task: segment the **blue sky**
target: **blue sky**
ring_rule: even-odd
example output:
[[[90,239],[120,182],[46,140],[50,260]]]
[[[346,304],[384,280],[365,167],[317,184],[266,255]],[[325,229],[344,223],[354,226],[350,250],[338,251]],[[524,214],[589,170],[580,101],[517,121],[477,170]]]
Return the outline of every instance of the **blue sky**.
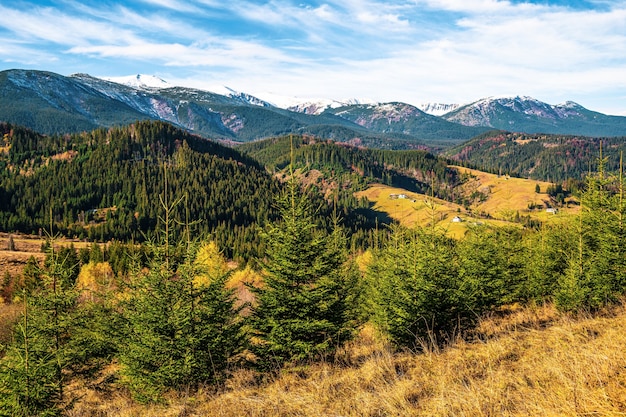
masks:
[[[264,98],[269,93],[306,98],[358,98],[382,101],[465,103],[489,96],[527,95],[554,105],[571,99],[588,108],[610,114],[626,115],[626,0],[525,1],[471,0],[272,0],[268,1],[206,0],[145,0],[133,1],[95,0],[79,1],[67,0],[31,1],[13,0],[0,4],[0,69],[23,68],[46,70],[65,75],[80,72],[102,77],[142,74],[158,75],[169,83],[211,90],[226,86]]]

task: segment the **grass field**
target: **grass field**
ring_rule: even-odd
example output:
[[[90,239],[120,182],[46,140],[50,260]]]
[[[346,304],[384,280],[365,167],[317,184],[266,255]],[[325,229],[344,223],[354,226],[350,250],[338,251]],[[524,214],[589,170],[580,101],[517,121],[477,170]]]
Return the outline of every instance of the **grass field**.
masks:
[[[374,204],[373,209],[377,211],[385,212],[393,219],[408,227],[412,227],[417,225],[428,227],[432,225],[446,231],[450,236],[461,237],[469,225],[476,224],[485,224],[500,225],[513,223],[494,219],[481,219],[470,216],[462,206],[436,198],[429,197],[422,194],[412,193],[403,189],[377,184],[355,195],[360,198],[365,197]],[[390,198],[390,195],[404,194],[407,198]],[[461,218],[462,222],[454,222],[455,217]]]
[[[626,412],[626,315],[624,304],[598,317],[572,317],[558,314],[551,305],[532,308],[509,308],[483,320],[479,328],[480,337],[472,341],[456,341],[441,351],[421,354],[395,353],[368,327],[339,356],[336,361],[285,370],[276,376],[260,382],[251,370],[236,370],[226,385],[217,390],[208,389],[192,395],[178,394],[170,396],[163,405],[142,406],[132,402],[127,393],[117,388],[113,374],[115,367],[107,368],[96,382],[75,381],[72,387],[73,394],[81,396],[69,416],[183,416],[259,417],[316,416],[320,417],[435,416],[623,416]]]
[[[407,226],[435,226],[447,231],[450,236],[459,237],[463,235],[468,226],[476,224],[505,225],[512,225],[516,214],[544,221],[557,221],[561,218],[577,213],[580,208],[575,205],[559,208],[558,214],[547,213],[546,209],[551,202],[549,195],[545,192],[550,183],[519,178],[505,177],[460,167],[454,167],[461,172],[471,174],[470,179],[460,187],[461,194],[469,196],[477,191],[484,196],[484,200],[471,205],[468,210],[460,205],[397,188],[379,184],[374,185],[363,191],[356,194],[357,197],[365,197],[374,204],[373,209],[387,214],[393,219]],[[528,205],[540,205],[540,209],[530,210]],[[391,198],[390,196],[404,194],[408,198]],[[540,187],[540,193],[536,193],[536,184]],[[461,222],[452,221],[456,217],[461,218]]]

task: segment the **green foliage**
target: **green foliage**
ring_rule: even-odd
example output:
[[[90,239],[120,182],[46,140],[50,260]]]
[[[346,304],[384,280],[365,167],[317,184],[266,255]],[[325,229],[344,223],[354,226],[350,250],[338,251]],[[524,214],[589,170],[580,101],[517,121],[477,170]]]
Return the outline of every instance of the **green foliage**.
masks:
[[[496,173],[501,172],[555,183],[584,179],[592,170],[601,146],[612,149],[612,154],[606,162],[605,168],[609,171],[617,171],[619,164],[619,153],[626,150],[626,142],[624,137],[601,137],[594,135],[589,137],[568,135],[531,134],[492,131],[474,138],[467,142],[445,152],[445,154],[453,159],[485,171]],[[570,192],[574,192],[576,187],[570,183],[565,189]]]
[[[281,186],[254,161],[234,150],[195,136],[164,123],[154,122],[138,122],[130,126],[63,136],[42,136],[25,129],[4,126],[11,144],[8,156],[0,153],[0,164],[11,168],[0,170],[0,230],[34,233],[50,225],[50,212],[54,213],[53,229],[71,237],[87,238],[92,241],[118,240],[139,242],[153,236],[158,223],[158,211],[152,203],[151,196],[160,194],[164,186],[160,169],[162,161],[169,161],[173,175],[169,185],[170,191],[187,197],[187,206],[193,218],[201,220],[197,226],[198,233],[211,236],[226,252],[227,256],[239,259],[253,257],[261,246],[256,226],[274,217],[270,197]],[[176,212],[180,219],[184,213]]]
[[[457,171],[448,167],[447,161],[428,152],[415,150],[397,151],[366,149],[328,141],[322,141],[308,137],[281,137],[242,145],[238,147],[252,156],[271,170],[281,170],[290,164],[293,157],[293,168],[307,171],[315,169],[321,171],[327,180],[350,185],[346,187],[351,192],[361,190],[374,181],[405,188],[411,191],[434,195],[445,199],[450,197],[449,190],[460,182]],[[294,147],[293,156],[290,150],[292,142]]]
[[[40,274],[44,286],[29,291],[25,289],[22,292],[24,312],[16,327],[13,341],[0,361],[0,415],[24,415],[57,415],[66,401],[64,391],[67,381],[67,371],[72,359],[70,339],[73,332],[77,300],[77,294],[73,289],[73,283],[68,269],[58,255],[51,249],[47,266]]]
[[[626,292],[626,252],[625,254],[626,234],[624,228],[624,215],[626,211],[624,200],[624,181],[621,175],[618,177],[605,174],[604,161],[601,157],[598,174],[588,175],[586,189],[581,195],[581,212],[575,238],[576,247],[568,261],[565,277],[556,294],[557,305],[564,310],[574,310],[597,309],[615,301]]]
[[[523,275],[522,270],[526,261],[521,244],[521,230],[514,228],[490,228],[479,226],[471,230],[459,243],[457,249],[459,256],[459,277],[461,284],[461,291],[464,295],[468,308],[475,314],[479,315],[507,303],[518,301],[521,297],[521,288]]]
[[[354,301],[354,274],[345,269],[345,240],[337,226],[331,235],[316,225],[309,197],[299,191],[299,184],[292,178],[288,185],[288,190],[278,197],[277,204],[281,218],[279,222],[268,225],[264,232],[267,247],[266,257],[262,262],[265,272],[263,286],[252,289],[258,298],[251,319],[251,325],[253,338],[252,351],[257,355],[259,368],[270,369],[281,366],[287,362],[298,362],[321,357],[331,354],[353,335],[356,325],[355,308],[349,303]]]
[[[455,242],[436,230],[416,229],[406,229],[398,227],[392,230],[392,237],[376,257],[368,272],[374,306],[374,320],[395,345],[415,349],[441,344],[451,338],[468,325],[467,320],[472,318],[468,313],[467,296],[463,293],[458,271],[459,265],[455,248]]]
[[[541,303],[552,300],[559,286],[563,280],[569,259],[576,250],[572,227],[568,224],[560,224],[556,226],[544,226],[539,230],[523,234],[522,241],[523,249],[521,253],[523,266],[523,277],[520,287],[520,299],[528,302]]]
[[[240,309],[235,308],[233,293],[224,287],[229,274],[212,272],[194,261],[198,249],[188,241],[187,246],[173,245],[167,227],[159,243],[150,243],[148,272],[137,268],[131,272],[128,297],[121,305],[125,330],[119,340],[118,354],[124,383],[128,386],[136,399],[143,402],[159,401],[168,389],[196,389],[203,384],[213,384],[223,380],[231,360],[243,347],[242,323],[238,314]],[[169,215],[174,205],[170,206],[165,202],[166,215],[163,221],[166,227],[174,224]],[[194,279],[202,275],[206,276],[202,281],[209,284],[197,284]]]

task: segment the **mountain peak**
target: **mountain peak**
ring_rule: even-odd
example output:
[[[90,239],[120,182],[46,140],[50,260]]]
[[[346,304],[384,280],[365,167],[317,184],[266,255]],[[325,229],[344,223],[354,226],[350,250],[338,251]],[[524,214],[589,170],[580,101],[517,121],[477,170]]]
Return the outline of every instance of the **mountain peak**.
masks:
[[[163,88],[168,88],[172,86],[164,80],[154,75],[135,74],[137,75],[117,77],[111,77],[103,78],[104,80],[113,82],[125,85],[136,88],[152,88],[156,89]]]
[[[417,107],[424,112],[436,116],[441,116],[454,110],[462,106],[458,104],[454,104],[436,103],[432,102],[430,103],[423,103],[418,105]]]

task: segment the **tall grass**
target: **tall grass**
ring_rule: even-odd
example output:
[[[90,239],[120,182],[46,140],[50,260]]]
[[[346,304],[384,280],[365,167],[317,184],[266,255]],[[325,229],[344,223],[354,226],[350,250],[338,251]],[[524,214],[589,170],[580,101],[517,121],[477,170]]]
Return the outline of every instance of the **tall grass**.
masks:
[[[169,404],[156,407],[139,406],[131,402],[128,395],[115,387],[112,367],[96,381],[86,384],[77,381],[75,388],[83,394],[70,416],[253,416],[563,416],[585,415],[602,416],[624,416],[626,411],[626,308],[623,304],[598,317],[573,317],[558,314],[552,306],[529,308],[510,308],[483,320],[472,341],[457,341],[443,350],[420,353],[394,352],[368,327],[331,362],[284,370],[277,376],[265,380],[249,370],[236,370],[225,386],[200,392],[193,396],[177,393],[168,398]]]
[[[0,297],[0,356],[3,351],[3,346],[5,346],[11,341],[12,335],[12,330],[15,323],[18,319],[23,307],[22,303],[15,303],[9,304],[3,303]]]

